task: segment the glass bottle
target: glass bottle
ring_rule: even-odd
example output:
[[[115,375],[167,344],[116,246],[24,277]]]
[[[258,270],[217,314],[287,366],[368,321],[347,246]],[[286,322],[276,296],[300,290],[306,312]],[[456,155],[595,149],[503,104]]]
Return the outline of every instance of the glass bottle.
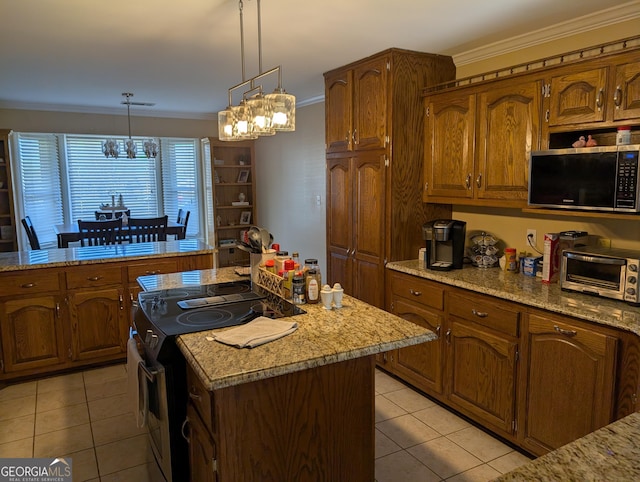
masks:
[[[310,268],[306,273],[305,278],[305,294],[307,303],[312,304],[318,303],[320,296],[320,289],[321,287],[319,279],[319,272],[314,268]]]

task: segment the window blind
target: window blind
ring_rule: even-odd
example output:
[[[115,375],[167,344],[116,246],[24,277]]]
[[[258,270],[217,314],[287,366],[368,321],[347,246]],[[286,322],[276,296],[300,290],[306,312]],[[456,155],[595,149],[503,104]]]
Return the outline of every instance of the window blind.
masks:
[[[191,212],[187,229],[187,236],[197,236],[199,231],[199,221],[200,217],[198,204],[198,183],[197,154],[198,144],[196,139],[165,138],[161,139],[162,156],[162,176],[164,213],[168,215],[171,220],[175,221],[180,208]]]
[[[64,223],[58,143],[58,136],[51,134],[20,134],[17,146],[19,161],[16,165],[22,197],[17,200],[18,211],[22,217],[29,216],[32,222],[42,248],[57,246],[56,236],[53,230],[53,225]],[[20,228],[21,238],[21,249],[26,249],[28,242],[24,229]]]
[[[156,160],[146,158],[143,154],[134,159],[128,159],[124,153],[118,159],[106,158],[102,152],[102,139],[92,136],[66,135],[65,140],[68,182],[70,199],[70,211],[72,222],[79,220],[95,220],[95,211],[104,203],[111,204],[113,198],[117,205],[120,194],[124,204],[130,210],[132,217],[155,217],[163,210],[159,208],[159,189],[156,173]],[[143,140],[134,138],[139,153],[143,153]],[[123,146],[126,139],[117,139]]]

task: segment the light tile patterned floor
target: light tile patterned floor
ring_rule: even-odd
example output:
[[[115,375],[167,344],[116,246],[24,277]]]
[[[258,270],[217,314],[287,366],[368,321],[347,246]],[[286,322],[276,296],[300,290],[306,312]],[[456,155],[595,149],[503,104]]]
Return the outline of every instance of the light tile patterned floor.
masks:
[[[488,481],[531,460],[527,457],[422,395],[383,371],[377,369],[375,377],[376,454],[375,473],[377,482],[479,482]]]
[[[69,456],[73,458],[74,482],[150,482],[145,467],[152,459],[144,431],[137,428],[126,398],[126,370],[123,364],[13,385],[0,390],[0,457],[52,457]],[[382,371],[376,371],[376,450],[375,473],[378,482],[487,481],[526,462],[528,458],[443,408]]]

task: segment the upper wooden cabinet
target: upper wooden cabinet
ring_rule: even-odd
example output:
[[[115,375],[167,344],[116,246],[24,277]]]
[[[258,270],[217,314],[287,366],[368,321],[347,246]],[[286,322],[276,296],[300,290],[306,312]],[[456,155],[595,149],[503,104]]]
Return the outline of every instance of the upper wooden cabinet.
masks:
[[[549,126],[586,123],[587,122],[600,122],[605,120],[606,104],[608,99],[607,90],[607,84],[608,70],[606,66],[594,69],[585,70],[578,72],[572,71],[551,77],[549,94],[550,100],[548,118]]]
[[[613,119],[617,121],[619,120],[640,119],[640,54],[635,54],[635,60],[616,65],[614,71],[614,77],[615,81],[613,85],[614,90],[612,111],[613,109]]]
[[[325,80],[325,102],[327,115],[332,117],[332,122],[326,124],[326,152],[338,152],[348,150],[360,150],[380,148],[386,146],[387,126],[387,76],[390,69],[390,58],[386,54],[363,62],[355,67],[327,73]]]
[[[435,93],[425,98],[425,115],[424,202],[452,202],[460,204],[477,204],[522,207],[526,206],[528,183],[528,160],[531,152],[540,146],[542,79],[529,77],[516,82],[508,79],[449,92]]]

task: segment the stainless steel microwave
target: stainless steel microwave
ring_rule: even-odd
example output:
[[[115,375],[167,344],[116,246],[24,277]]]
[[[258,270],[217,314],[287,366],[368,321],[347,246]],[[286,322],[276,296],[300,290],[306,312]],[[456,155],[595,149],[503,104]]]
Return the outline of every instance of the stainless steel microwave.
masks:
[[[587,210],[636,213],[640,212],[639,168],[638,168],[640,145],[625,145],[582,148],[558,149],[532,152],[529,165],[529,179],[528,204],[532,206],[579,210]]]

